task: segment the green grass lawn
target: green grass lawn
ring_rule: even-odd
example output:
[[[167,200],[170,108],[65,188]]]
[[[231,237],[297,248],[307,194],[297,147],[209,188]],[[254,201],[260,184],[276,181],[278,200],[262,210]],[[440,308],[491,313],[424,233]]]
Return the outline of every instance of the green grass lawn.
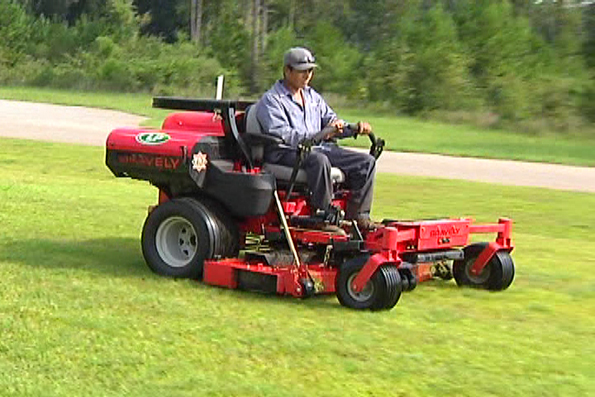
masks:
[[[0,139],[0,377],[0,396],[248,396],[586,396],[595,394],[595,239],[595,195],[379,174],[375,202],[375,217],[420,218],[469,215],[481,221],[496,221],[500,215],[515,218],[517,277],[510,288],[500,293],[457,288],[453,282],[429,282],[406,294],[392,311],[376,313],[358,312],[342,308],[334,296],[301,300],[216,288],[193,281],[177,281],[154,276],[144,264],[138,239],[148,204],[156,202],[156,191],[146,183],[112,177],[104,165],[103,148]]]
[[[595,135],[560,134],[529,135],[514,131],[481,129],[469,126],[457,125],[426,121],[403,117],[392,117],[367,114],[360,110],[336,109],[340,116],[349,121],[367,120],[371,123],[376,134],[385,139],[389,150],[428,153],[435,153],[462,156],[508,159],[590,166],[595,166]],[[0,87],[0,99],[11,99],[71,105],[81,105],[114,109],[146,116],[150,119],[144,125],[159,127],[165,116],[172,111],[151,108],[151,96],[147,94],[125,94],[78,92],[31,88]],[[346,145],[369,146],[368,139],[346,139]]]

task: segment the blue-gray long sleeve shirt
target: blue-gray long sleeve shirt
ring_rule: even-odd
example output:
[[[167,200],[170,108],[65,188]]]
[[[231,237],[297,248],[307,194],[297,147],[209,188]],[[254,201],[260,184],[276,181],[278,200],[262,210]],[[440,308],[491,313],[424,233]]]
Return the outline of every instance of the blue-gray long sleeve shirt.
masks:
[[[279,137],[288,145],[296,148],[299,142],[314,135],[331,122],[337,118],[336,114],[325,101],[320,94],[310,87],[306,87],[303,92],[305,106],[293,99],[292,94],[284,84],[282,80],[278,80],[270,90],[265,93],[258,103],[256,116],[263,132]]]

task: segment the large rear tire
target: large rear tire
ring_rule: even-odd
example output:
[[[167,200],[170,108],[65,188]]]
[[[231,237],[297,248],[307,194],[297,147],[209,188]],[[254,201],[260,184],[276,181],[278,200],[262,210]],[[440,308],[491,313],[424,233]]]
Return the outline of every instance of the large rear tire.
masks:
[[[388,310],[396,305],[401,295],[401,281],[399,273],[396,267],[391,265],[384,265],[379,267],[368,282],[360,292],[354,292],[352,284],[367,261],[369,256],[361,256],[345,262],[341,267],[336,280],[336,288],[338,300],[342,305],[353,309],[364,310]]]
[[[480,274],[475,275],[470,272],[471,268],[481,253],[488,245],[487,243],[475,243],[464,248],[464,260],[458,260],[453,262],[453,275],[456,281],[459,286],[468,286],[496,291],[505,290],[510,286],[514,278],[515,272],[514,261],[508,252],[504,251],[497,251],[488,263],[482,270]]]
[[[228,220],[222,220],[221,214],[217,214],[218,210],[214,210],[211,205],[200,202],[192,198],[181,198],[168,201],[158,206],[150,213],[145,222],[142,234],[142,251],[147,264],[155,273],[165,276],[180,278],[200,278],[202,274],[204,261],[216,257],[232,256],[238,251],[237,228],[235,234]]]

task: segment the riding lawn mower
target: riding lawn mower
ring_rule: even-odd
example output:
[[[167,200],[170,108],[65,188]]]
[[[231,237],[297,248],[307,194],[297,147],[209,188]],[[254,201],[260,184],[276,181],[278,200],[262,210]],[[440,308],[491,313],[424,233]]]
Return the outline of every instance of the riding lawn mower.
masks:
[[[369,230],[360,230],[356,222],[338,218],[332,221],[334,228],[310,206],[306,175],[298,161],[293,168],[264,162],[263,153],[269,146],[284,144],[279,138],[251,129],[249,121],[253,103],[242,101],[155,97],[152,106],[181,111],[168,115],[160,129],[140,128],[117,128],[107,137],[106,164],[115,176],[146,180],[158,189],[158,203],[149,207],[149,213],[142,230],[142,251],[147,265],[157,274],[170,277],[200,279],[208,285],[306,298],[316,294],[336,294],[341,304],[352,309],[386,310],[394,307],[404,292],[413,290],[420,283],[436,278],[447,280],[454,278],[458,285],[497,291],[509,288],[516,272],[512,258],[512,220],[503,218],[492,224],[475,224],[472,218],[441,219],[414,221],[386,219]],[[333,169],[331,173],[334,186],[333,206],[344,209],[350,193],[341,170]],[[370,154],[377,159],[381,154],[385,143],[372,133]],[[470,243],[471,234],[495,233],[494,242]],[[298,147],[299,159],[307,155],[313,142],[305,142]]]

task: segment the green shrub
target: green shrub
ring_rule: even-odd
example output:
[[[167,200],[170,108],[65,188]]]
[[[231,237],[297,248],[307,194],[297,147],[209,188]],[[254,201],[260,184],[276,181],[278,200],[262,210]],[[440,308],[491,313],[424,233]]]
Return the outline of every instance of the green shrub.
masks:
[[[413,56],[413,54],[405,41],[398,39],[388,40],[380,46],[365,60],[366,82],[366,89],[364,93],[367,99],[375,103],[385,102],[385,108],[387,105],[403,109],[413,95],[408,86],[408,77],[412,71],[413,64],[410,60]]]
[[[472,86],[467,76],[468,59],[458,42],[456,26],[439,4],[427,12],[420,9],[412,9],[401,20],[395,38],[380,46],[366,62],[368,95],[372,101],[389,101],[407,113],[414,114],[436,110],[456,110],[474,107]]]
[[[31,79],[27,79],[26,82],[28,84],[39,87],[47,87],[52,86],[55,74],[54,68],[50,65],[46,63],[37,73],[34,73]]]
[[[487,82],[487,87],[485,91],[486,100],[489,107],[503,119],[511,121],[519,121],[527,119],[533,113],[531,108],[534,104],[532,100],[529,83],[523,80],[520,76],[511,73],[492,77]]]
[[[112,56],[116,56],[120,55],[120,48],[114,41],[111,37],[104,36],[100,36],[95,39],[95,51],[98,56],[104,58],[108,58]]]
[[[76,21],[75,25],[70,28],[77,37],[79,48],[85,49],[94,44],[95,41],[100,37],[109,37],[115,42],[119,41],[110,35],[110,30],[104,19],[91,19],[86,15],[84,15]]]
[[[37,57],[46,59],[53,63],[58,63],[63,61],[70,56],[75,55],[80,48],[79,39],[74,29],[68,27],[66,23],[60,22],[53,22],[42,19],[37,25],[38,29],[37,38],[44,45],[38,49]]]
[[[136,13],[135,8],[133,4],[133,0],[107,0],[106,11],[106,15],[102,18],[108,33],[111,36],[117,41],[129,40],[138,36],[140,27],[140,18]]]
[[[537,95],[536,102],[541,104],[538,116],[552,121],[553,129],[567,131],[572,129],[577,126],[580,117],[578,104],[580,97],[576,91],[575,87],[576,81],[571,78],[565,78],[549,76],[540,78],[539,87],[536,93]]]
[[[13,68],[21,60],[25,57],[32,30],[32,18],[28,16],[23,8],[19,3],[12,0],[0,0],[0,68]]]
[[[316,76],[313,85],[318,89],[325,92],[341,93],[352,97],[356,96],[363,85],[363,77],[361,70],[363,59],[363,55],[354,47],[348,44],[339,29],[327,21],[317,23],[313,29],[309,31],[306,37],[306,42],[309,47],[315,49],[315,54],[319,67],[316,71]],[[278,67],[282,64],[281,57],[277,62]]]
[[[293,29],[289,27],[284,27],[268,35],[266,50],[261,66],[262,70],[261,76],[261,85],[263,89],[267,89],[277,80],[282,78],[283,60],[283,55],[289,48],[300,45],[304,45],[297,38]]]
[[[70,62],[57,65],[54,69],[54,74],[51,85],[56,88],[71,89],[87,89],[93,86],[91,77],[81,66],[77,60],[71,60]]]
[[[458,40],[456,27],[450,15],[443,10],[440,4],[423,13],[419,22],[410,19],[404,32],[407,36],[408,44],[414,55],[409,60],[412,64],[407,84],[411,93],[407,105],[408,109],[412,114],[418,111],[439,109],[448,110],[456,110],[470,107],[471,85],[467,76],[468,60]]]
[[[97,78],[98,79],[97,84],[102,88],[112,90],[125,91],[134,90],[136,87],[136,82],[134,75],[130,69],[128,62],[118,59],[112,58],[108,58],[100,67],[98,71]]]
[[[595,79],[591,79],[586,86],[581,96],[580,101],[580,109],[585,118],[591,121],[591,122],[595,122]]]
[[[240,76],[246,90],[251,86],[256,89],[259,89],[259,70],[252,70],[251,45],[251,35],[245,24],[241,22],[244,16],[241,13],[236,1],[228,0],[220,0],[219,16],[217,22],[210,26],[210,30],[208,46],[209,50],[209,56],[216,59],[222,66],[228,70],[235,70]]]

